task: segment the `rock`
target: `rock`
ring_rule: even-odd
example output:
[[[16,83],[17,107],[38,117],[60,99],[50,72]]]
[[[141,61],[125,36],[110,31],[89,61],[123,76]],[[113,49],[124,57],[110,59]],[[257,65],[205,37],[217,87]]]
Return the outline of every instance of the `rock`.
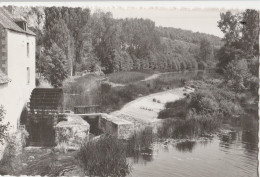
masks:
[[[64,146],[70,147],[68,148],[70,149],[78,149],[80,146],[84,141],[88,141],[89,137],[89,135],[90,125],[79,116],[75,115],[67,115],[67,121],[62,121],[58,123],[55,127],[55,141],[57,145],[61,144]]]

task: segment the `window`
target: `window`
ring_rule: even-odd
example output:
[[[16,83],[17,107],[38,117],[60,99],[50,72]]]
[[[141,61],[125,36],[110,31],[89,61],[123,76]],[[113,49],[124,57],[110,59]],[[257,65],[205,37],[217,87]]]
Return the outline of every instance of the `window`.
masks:
[[[27,43],[27,57],[29,57],[29,43]]]
[[[27,67],[27,84],[30,84],[30,69],[31,68]]]

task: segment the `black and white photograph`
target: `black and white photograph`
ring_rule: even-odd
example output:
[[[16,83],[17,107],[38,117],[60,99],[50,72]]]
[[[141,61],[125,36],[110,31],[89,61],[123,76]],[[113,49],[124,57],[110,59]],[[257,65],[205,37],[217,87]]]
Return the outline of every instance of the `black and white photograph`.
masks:
[[[161,2],[155,1],[147,2],[132,1],[117,3],[113,1],[93,2],[33,2],[22,3],[0,2],[0,176],[78,176],[101,177],[258,177],[259,109],[259,21],[260,5],[257,1],[247,2],[243,1],[215,2],[197,1]]]

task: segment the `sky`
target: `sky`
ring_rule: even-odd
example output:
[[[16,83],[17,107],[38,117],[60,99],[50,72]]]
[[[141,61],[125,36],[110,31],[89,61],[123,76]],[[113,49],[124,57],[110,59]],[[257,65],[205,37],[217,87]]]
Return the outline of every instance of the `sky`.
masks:
[[[114,18],[146,18],[150,19],[154,21],[156,26],[171,27],[185,29],[190,30],[194,32],[200,32],[205,33],[212,34],[216,36],[223,37],[223,34],[217,26],[217,21],[221,20],[220,19],[220,14],[221,10],[217,9],[197,9],[193,10],[187,9],[182,9],[150,8],[142,8],[144,9],[138,8],[102,8],[100,9],[104,11],[108,11],[112,12]]]

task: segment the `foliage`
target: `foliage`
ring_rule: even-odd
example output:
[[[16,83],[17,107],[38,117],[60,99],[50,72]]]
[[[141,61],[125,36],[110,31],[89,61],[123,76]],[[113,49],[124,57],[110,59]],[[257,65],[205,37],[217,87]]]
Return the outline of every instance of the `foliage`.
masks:
[[[259,40],[258,32],[259,24],[258,12],[255,10],[251,10],[247,9],[244,13],[233,14],[229,11],[220,14],[221,19],[218,23],[218,26],[224,34],[224,39],[225,44],[219,51],[217,56],[219,60],[218,66],[221,72],[223,72],[231,61],[235,60],[237,61],[243,59],[251,60],[253,58],[258,56],[259,52],[258,42]]]
[[[233,60],[227,65],[225,70],[224,71],[224,76],[226,81],[231,89],[238,92],[240,91],[244,91],[245,90],[247,86],[246,83],[249,77],[248,67],[247,62],[246,60],[241,60],[237,61]]]
[[[171,70],[176,71],[196,68],[198,61],[197,57],[200,51],[200,42],[205,39],[211,43],[214,50],[222,45],[220,38],[212,35],[198,33],[194,33],[190,31],[180,29],[163,27],[156,27],[154,21],[147,19],[114,19],[110,12],[95,11],[94,13],[90,13],[90,9],[86,8],[50,7],[34,7],[30,11],[20,14],[27,19],[36,18],[41,25],[32,25],[32,29],[37,35],[37,47],[36,62],[37,70],[40,74],[45,73],[44,66],[47,60],[42,51],[49,50],[54,43],[62,50],[65,56],[67,70],[70,74],[74,75],[76,71],[80,72],[85,70],[94,71],[94,66],[99,65],[105,73],[111,73],[117,71],[129,71],[133,69],[166,70]]]
[[[117,177],[126,176],[130,173],[131,168],[130,164],[128,164],[126,157],[126,148],[125,144],[121,141],[114,137],[109,135],[104,135],[106,136],[101,136],[99,139],[88,142],[82,146],[78,153],[77,157],[81,163],[85,173],[85,175],[96,176],[113,176]]]
[[[6,139],[7,135],[7,129],[8,131],[9,122],[8,124],[4,124],[3,121],[3,120],[5,117],[5,110],[3,106],[1,104],[0,107],[0,143],[3,144],[3,140]]]
[[[208,64],[212,62],[214,58],[213,47],[211,43],[208,40],[204,39],[200,41],[200,50],[199,55],[198,57],[201,62],[208,63]]]
[[[65,68],[66,63],[65,56],[62,50],[54,43],[48,51],[46,51],[46,56],[45,71],[43,74],[48,81],[55,87],[61,87],[62,85],[63,80],[66,78],[68,73],[66,67]]]
[[[159,119],[172,118],[178,118],[182,119],[186,117],[186,115],[188,107],[187,99],[181,99],[174,102],[170,102],[166,103],[165,108],[164,110],[160,111],[158,117]]]

